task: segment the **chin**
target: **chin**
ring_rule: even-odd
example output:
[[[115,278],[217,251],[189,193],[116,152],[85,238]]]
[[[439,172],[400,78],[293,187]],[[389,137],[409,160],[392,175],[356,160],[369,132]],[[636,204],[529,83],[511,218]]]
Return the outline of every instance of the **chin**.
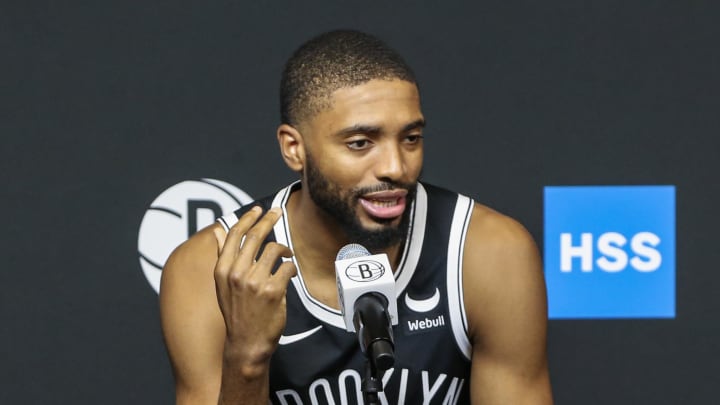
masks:
[[[379,233],[389,231],[394,231],[398,229],[398,224],[393,223],[391,224],[381,224],[375,223],[374,225],[368,226],[364,226],[363,225],[362,230],[367,233]]]
[[[408,231],[401,229],[402,218],[382,219],[379,222],[373,219],[365,218],[362,221],[356,218],[355,226],[350,226],[345,229],[346,235],[350,241],[361,244],[371,252],[376,253],[395,245],[404,241]]]

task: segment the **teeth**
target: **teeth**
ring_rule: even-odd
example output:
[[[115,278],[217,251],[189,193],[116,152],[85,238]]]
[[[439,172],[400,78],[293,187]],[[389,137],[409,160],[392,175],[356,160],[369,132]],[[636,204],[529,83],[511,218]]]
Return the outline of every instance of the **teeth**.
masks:
[[[372,204],[377,206],[384,207],[388,207],[393,206],[397,204],[397,199],[392,199],[394,200],[371,200]]]

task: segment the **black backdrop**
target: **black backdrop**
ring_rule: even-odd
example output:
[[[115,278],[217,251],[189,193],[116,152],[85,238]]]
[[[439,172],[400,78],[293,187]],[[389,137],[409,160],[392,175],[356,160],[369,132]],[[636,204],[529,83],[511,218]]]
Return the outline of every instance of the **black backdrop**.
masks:
[[[184,180],[207,177],[229,181],[256,198],[271,192],[294,177],[281,162],[273,135],[278,121],[277,88],[282,63],[300,42],[324,30],[347,26],[376,33],[402,52],[419,75],[427,124],[425,180],[465,193],[522,221],[542,244],[542,188],[546,185],[607,184],[673,184],[677,186],[677,317],[669,320],[550,321],[549,337],[550,370],[557,404],[714,404],[718,376],[718,252],[712,231],[718,229],[719,111],[719,10],[710,2],[688,1],[448,2],[427,5],[416,2],[304,3],[281,0],[250,5],[239,2],[170,2],[142,1],[0,3],[0,85],[4,230],[0,244],[5,263],[0,274],[0,403],[172,403],[172,376],[161,339],[156,294],[143,276],[137,256],[138,229],[148,206],[163,190]]]

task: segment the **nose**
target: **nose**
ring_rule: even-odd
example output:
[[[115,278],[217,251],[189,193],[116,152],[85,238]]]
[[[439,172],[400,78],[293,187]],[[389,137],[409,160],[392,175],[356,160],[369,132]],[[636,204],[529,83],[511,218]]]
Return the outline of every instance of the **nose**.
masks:
[[[405,160],[400,145],[393,142],[387,142],[382,146],[375,165],[375,175],[378,180],[394,182],[403,179],[407,171]]]

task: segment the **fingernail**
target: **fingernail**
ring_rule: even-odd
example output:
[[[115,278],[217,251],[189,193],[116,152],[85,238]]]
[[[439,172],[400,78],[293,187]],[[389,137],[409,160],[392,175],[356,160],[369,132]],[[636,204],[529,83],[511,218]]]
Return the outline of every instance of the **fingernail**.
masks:
[[[262,208],[260,206],[256,205],[252,207],[251,210],[252,211],[257,213],[262,212]]]
[[[282,208],[278,207],[274,207],[270,210],[276,214],[281,215],[282,213]]]

